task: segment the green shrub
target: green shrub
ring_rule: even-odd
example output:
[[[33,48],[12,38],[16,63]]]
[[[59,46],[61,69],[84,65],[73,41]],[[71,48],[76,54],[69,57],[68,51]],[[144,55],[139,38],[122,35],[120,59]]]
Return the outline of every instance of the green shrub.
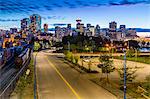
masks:
[[[68,51],[66,55],[66,57],[70,62],[72,60],[72,56],[73,56],[72,52],[70,52]]]
[[[40,44],[38,42],[34,42],[34,51],[38,51],[40,47]]]
[[[75,62],[77,64],[80,58],[80,56],[74,56]]]
[[[134,57],[134,49],[130,49],[128,50],[127,51],[127,57]]]

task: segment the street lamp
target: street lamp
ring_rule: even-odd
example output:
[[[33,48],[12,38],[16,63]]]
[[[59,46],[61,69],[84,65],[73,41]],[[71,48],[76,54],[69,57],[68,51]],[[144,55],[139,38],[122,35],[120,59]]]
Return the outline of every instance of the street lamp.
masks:
[[[126,99],[126,87],[127,89],[126,84],[126,50],[125,49],[123,50],[124,54],[124,99]]]

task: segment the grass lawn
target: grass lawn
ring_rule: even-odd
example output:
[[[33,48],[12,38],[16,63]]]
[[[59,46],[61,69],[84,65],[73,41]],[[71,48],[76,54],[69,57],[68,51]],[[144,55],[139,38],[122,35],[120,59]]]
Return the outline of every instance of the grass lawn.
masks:
[[[127,60],[132,61],[139,62],[143,63],[150,64],[150,56],[148,57],[136,57],[138,58],[134,57],[127,57]],[[118,59],[122,59],[123,61],[124,57],[122,56],[116,56],[113,58]]]
[[[97,78],[91,80],[93,81],[93,82],[107,90],[111,93],[115,95],[118,99],[123,99],[123,88],[121,91],[119,81],[115,80],[117,81],[111,79],[109,82],[109,83],[105,80],[104,79],[104,78],[100,80]],[[133,83],[128,83],[127,86],[127,99],[146,99],[141,95],[142,94],[137,92],[139,84],[140,85],[142,85],[142,89],[143,88],[149,93],[143,93],[148,97],[150,97],[150,94],[148,89],[146,89],[146,87],[149,88],[150,86],[148,86],[148,82],[142,82],[144,83],[136,82],[131,82]]]

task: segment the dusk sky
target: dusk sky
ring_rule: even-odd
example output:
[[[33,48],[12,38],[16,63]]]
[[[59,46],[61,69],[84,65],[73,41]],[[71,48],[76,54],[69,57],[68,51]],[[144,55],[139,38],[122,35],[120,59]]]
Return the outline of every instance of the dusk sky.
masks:
[[[20,28],[20,20],[24,18],[28,17],[33,14],[38,14],[42,16],[42,24],[46,23],[49,24],[50,29],[53,25],[51,24],[55,24],[64,23],[64,24],[71,23],[74,27],[76,23],[75,20],[79,18],[83,20],[81,21],[86,24],[86,23],[90,23],[93,25],[99,24],[102,28],[108,27],[109,22],[111,21],[115,21],[118,23],[118,27],[120,24],[124,24],[128,27],[133,28],[150,28],[150,0],[37,0],[0,0],[0,29],[8,29],[11,27],[15,27]]]

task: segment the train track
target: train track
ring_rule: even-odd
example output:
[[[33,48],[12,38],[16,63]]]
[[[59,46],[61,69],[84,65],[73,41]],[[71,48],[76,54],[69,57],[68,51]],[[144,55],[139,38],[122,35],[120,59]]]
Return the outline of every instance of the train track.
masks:
[[[0,93],[2,93],[2,92],[7,86],[10,82],[15,76],[17,72],[17,70],[12,68],[12,69],[9,70],[0,77]]]
[[[9,99],[10,94],[11,94],[14,89],[19,78],[23,73],[26,69],[30,61],[31,57],[28,58],[28,59],[22,67],[22,68],[18,70],[12,67],[14,67],[14,63],[11,67],[12,68],[8,68],[9,66],[6,68],[5,69],[0,77],[0,99],[4,99],[8,98]]]
[[[6,63],[4,67],[0,69],[0,77],[2,75],[10,69],[14,67],[15,66],[14,63],[14,58],[12,59]]]

